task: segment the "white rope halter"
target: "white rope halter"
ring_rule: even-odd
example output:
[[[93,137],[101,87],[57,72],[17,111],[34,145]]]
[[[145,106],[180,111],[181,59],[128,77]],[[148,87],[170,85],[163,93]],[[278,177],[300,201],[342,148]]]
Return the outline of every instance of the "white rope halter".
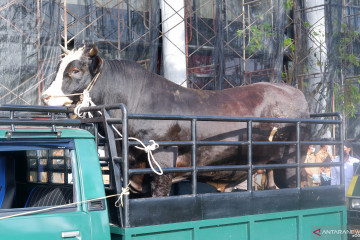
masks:
[[[86,118],[87,114],[89,118],[93,118],[93,116],[91,112],[80,112],[81,108],[86,107],[92,106],[96,106],[92,101],[88,90],[86,89],[85,89],[82,94],[80,100],[80,104],[77,105],[74,110],[74,114],[75,114],[81,118]]]

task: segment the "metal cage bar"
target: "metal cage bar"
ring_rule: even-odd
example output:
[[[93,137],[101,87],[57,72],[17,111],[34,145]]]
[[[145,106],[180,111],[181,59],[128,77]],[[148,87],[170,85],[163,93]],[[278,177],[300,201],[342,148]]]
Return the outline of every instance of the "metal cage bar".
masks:
[[[247,185],[247,191],[252,194],[252,171],[258,169],[269,169],[296,168],[296,188],[300,190],[300,172],[302,168],[314,166],[340,166],[343,172],[343,163],[326,163],[306,164],[300,162],[301,156],[300,146],[304,144],[324,143],[324,141],[306,141],[302,142],[300,137],[301,133],[301,124],[307,123],[318,124],[335,124],[339,125],[340,131],[340,141],[331,141],[325,142],[330,144],[343,146],[342,137],[342,120],[341,115],[337,113],[333,114],[323,114],[311,115],[314,117],[330,117],[335,116],[341,119],[339,120],[300,119],[247,118],[237,117],[190,116],[157,115],[147,114],[128,114],[125,104],[120,106],[123,112],[122,120],[114,118],[107,121],[109,124],[122,123],[123,138],[127,140],[127,123],[128,119],[169,120],[185,120],[191,122],[191,141],[163,142],[159,142],[160,145],[166,145],[170,146],[177,145],[187,145],[192,147],[192,167],[168,168],[163,169],[163,173],[191,172],[192,195],[197,196],[197,172],[214,171],[239,170],[248,170]],[[259,145],[281,144],[281,142],[260,142],[252,141],[252,122],[275,122],[296,123],[296,141],[291,141],[283,142],[282,144],[296,144],[296,163],[292,164],[280,164],[258,165],[253,165],[252,160],[252,145]],[[197,146],[206,145],[248,145],[248,165],[223,166],[196,166],[196,150]],[[200,141],[196,141],[196,123],[199,121],[214,121],[237,122],[246,122],[248,138],[246,142],[228,142],[224,143],[220,142]],[[138,145],[138,143],[126,141],[123,141],[123,150],[127,151],[123,153],[123,167],[124,185],[128,184],[129,175],[142,174],[151,174],[152,170],[147,168],[143,169],[128,169],[127,157],[128,153],[128,147]],[[129,208],[129,201],[128,196],[125,196],[124,214],[124,221],[126,227],[130,221],[128,213],[126,212]],[[341,182],[342,186],[344,183],[344,177],[342,173]]]

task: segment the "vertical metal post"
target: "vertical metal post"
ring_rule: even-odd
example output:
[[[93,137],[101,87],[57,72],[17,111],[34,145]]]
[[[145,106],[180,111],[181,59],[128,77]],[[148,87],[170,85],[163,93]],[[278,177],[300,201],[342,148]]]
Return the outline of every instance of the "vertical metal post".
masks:
[[[13,120],[14,120],[14,111],[10,111],[10,119]],[[15,131],[15,125],[13,124],[11,124],[11,131]]]
[[[242,31],[243,29],[242,39],[243,41],[242,46],[243,54],[242,52],[243,58],[242,56],[243,66],[243,84],[246,84],[246,30],[245,13],[245,2],[246,1],[242,0]]]
[[[215,70],[215,90],[219,90],[223,89],[224,73],[224,65],[225,67],[224,58],[224,43],[223,14],[222,9],[223,11],[223,1],[221,0],[216,0],[216,13],[215,17],[216,21],[215,30],[215,47],[217,50],[218,54],[215,54],[214,64]]]
[[[118,46],[117,44],[118,50],[117,48],[118,55],[118,59],[121,59],[120,48],[121,50],[121,35],[120,30],[121,32],[120,21],[120,0],[117,0],[117,21],[118,27],[117,25],[118,37],[117,35],[118,39]]]
[[[194,13],[195,27],[196,31],[195,35],[196,33],[196,48],[199,48],[200,45],[199,40],[199,22],[197,12],[196,14],[197,9],[196,0],[193,0],[192,6],[192,10]],[[190,17],[191,19],[191,16]],[[191,30],[192,32],[192,29]]]
[[[41,64],[41,9],[40,0],[37,0],[37,69],[38,89],[38,104],[41,105]]]
[[[340,115],[341,124],[340,122],[339,126],[340,138],[341,143],[340,148],[340,161],[342,164],[340,166],[340,184],[344,186],[345,182],[344,183],[345,178],[344,173],[344,131],[343,124],[344,126],[344,121],[346,121],[346,119],[342,119],[344,118]],[[345,190],[346,192],[346,189]]]
[[[197,192],[197,168],[196,151],[196,147],[197,149],[196,142],[196,125],[197,121],[196,119],[192,119],[191,124],[191,132],[192,150],[192,189],[192,194],[195,196]]]
[[[54,121],[55,119],[55,113],[51,113],[51,120]],[[56,127],[53,123],[52,128],[52,132],[56,132]]]
[[[128,113],[127,109],[125,105],[121,104],[120,107],[121,107],[122,115],[122,148],[123,178],[123,186],[126,188],[129,184],[129,177],[128,173],[129,167],[128,160],[129,162],[128,155],[129,150],[128,135]],[[124,194],[123,199],[124,203],[123,214],[123,227],[129,227],[129,196]]]
[[[64,19],[63,17],[64,21],[63,19],[64,23],[64,33],[63,37],[64,41],[64,48],[67,49],[68,49],[67,46],[67,42],[68,44],[67,39],[67,13],[66,0],[64,0],[63,5],[64,3]]]
[[[344,88],[344,103],[345,107],[344,112],[345,112],[344,117],[344,121],[343,126],[345,130],[347,127],[347,118],[348,120],[347,113],[347,101],[348,103],[347,94],[347,82],[346,73],[347,67],[346,69],[347,64],[347,60],[346,62],[347,56],[347,27],[345,27],[344,30],[344,35],[343,37],[344,41],[343,50],[344,54],[342,68],[343,69],[342,73]],[[343,7],[342,11],[343,15],[343,22],[344,26],[346,26],[347,20],[346,11],[347,3],[346,5],[346,0],[343,0],[342,3]],[[345,138],[347,135],[346,131],[345,133],[343,132]],[[343,137],[342,140],[344,139]]]
[[[248,171],[247,186],[247,190],[251,192],[252,192],[252,173],[253,169],[252,162],[252,120],[249,120],[247,124],[247,128],[248,132],[247,131],[248,139],[247,138],[248,146],[248,167],[249,167]]]
[[[296,140],[297,144],[296,151],[296,161],[297,165],[296,170],[296,185],[299,190],[301,186],[301,171],[300,167],[301,151],[300,134],[301,136],[300,126],[301,122],[297,122],[296,125]]]
[[[99,139],[98,132],[99,134],[98,128],[98,126],[99,128],[98,123],[94,123],[94,133],[96,146],[98,147],[99,143]]]
[[[129,1],[127,0],[124,2],[126,3],[127,13],[127,23],[128,27],[127,32],[127,44],[131,44],[130,43],[132,40],[132,30],[131,32],[132,27],[131,24],[132,26],[131,17],[131,11],[129,5]]]
[[[36,159],[37,175],[37,182],[41,182],[41,170],[42,170],[40,166],[42,165],[40,164],[41,152],[40,154],[41,150],[36,150]],[[46,152],[49,154],[49,151]]]
[[[223,27],[225,31],[226,34],[225,35],[223,40],[224,42],[224,46],[226,41],[227,44],[229,37],[229,27],[225,27],[227,26],[228,19],[227,18],[226,6],[227,6],[226,0],[223,0],[222,2],[222,6],[223,22]]]
[[[295,62],[295,66],[297,66],[298,62],[298,47],[299,41],[298,28],[297,30],[298,24],[298,17],[297,19],[298,13],[296,12],[297,8],[297,1],[293,1],[293,10],[294,16],[293,20],[294,28],[294,57],[293,61]],[[302,89],[299,85],[299,80],[297,74],[298,76],[297,68],[294,68],[294,72],[293,76],[295,76],[296,88],[301,89]],[[273,18],[273,15],[272,16]]]
[[[118,162],[115,161],[115,157],[117,157],[117,150],[115,142],[114,132],[112,128],[113,125],[108,123],[108,119],[110,118],[110,115],[104,107],[102,110],[103,122],[106,135],[107,142],[109,150],[109,166],[110,170],[113,174],[110,175],[110,184],[111,188],[115,190],[117,194],[121,194],[122,192],[122,186],[121,179],[122,179],[120,166]],[[119,207],[119,211],[117,212],[117,216],[119,220],[122,227],[125,227],[127,222],[125,220],[123,216],[123,211],[126,211]],[[125,200],[126,196],[122,196]],[[123,179],[125,178],[124,176]]]
[[[66,184],[69,183],[68,175],[69,173],[69,169],[67,167],[67,158],[64,156],[66,156],[65,151],[64,149],[63,154],[63,160],[64,176],[64,181]],[[47,155],[48,161],[47,163],[48,169],[51,169],[51,171],[55,171],[53,169],[53,165],[52,158],[50,161],[50,156],[53,156],[49,154],[50,153],[51,153],[50,149],[48,152],[48,156]],[[49,173],[48,178],[49,178],[48,182],[51,182],[51,177]]]

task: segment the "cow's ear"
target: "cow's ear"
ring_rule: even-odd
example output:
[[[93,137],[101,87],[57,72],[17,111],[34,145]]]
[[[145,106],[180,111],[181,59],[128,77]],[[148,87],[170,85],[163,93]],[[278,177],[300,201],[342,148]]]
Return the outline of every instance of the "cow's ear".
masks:
[[[94,56],[96,57],[91,57],[90,73],[93,75],[94,75],[100,72],[103,62],[103,60],[98,56]]]

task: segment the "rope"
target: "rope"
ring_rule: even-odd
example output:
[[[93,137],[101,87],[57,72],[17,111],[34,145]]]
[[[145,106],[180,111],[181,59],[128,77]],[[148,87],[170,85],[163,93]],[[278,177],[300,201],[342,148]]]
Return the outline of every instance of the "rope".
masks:
[[[152,152],[153,151],[155,150],[160,146],[153,140],[148,141],[153,143],[152,144],[147,146],[144,145],[139,139],[131,137],[130,139],[134,140],[140,143],[143,147],[141,147],[135,146],[135,148],[145,151],[147,154],[149,164],[153,172],[158,175],[163,175],[163,171],[159,164],[155,159]],[[159,167],[159,172],[153,167],[152,162],[154,162],[157,167],[158,169]]]
[[[95,84],[99,76],[101,71],[99,71],[94,77],[86,89],[89,93],[90,92],[92,88]]]
[[[129,189],[129,184],[126,188],[122,188],[122,192],[119,194],[108,195],[108,196],[82,201],[61,205],[50,207],[42,209],[35,210],[33,211],[29,211],[12,215],[7,216],[3,217],[0,217],[0,220],[11,218],[19,216],[29,215],[33,214],[47,211],[51,210],[65,207],[79,204],[83,203],[87,203],[93,201],[105,199],[113,197],[119,196],[116,202],[115,203],[115,207],[123,207],[123,197],[124,195],[128,195],[130,194]],[[119,206],[119,202],[120,200],[121,204]]]
[[[129,188],[130,182],[126,188],[122,188],[122,191],[119,197],[115,203],[115,207],[119,207],[117,208],[121,207],[119,206],[123,207],[123,196],[125,195],[129,195],[130,193]],[[120,200],[120,205],[118,204],[119,202]]]
[[[127,139],[136,141],[142,145],[142,147],[135,146],[135,148],[145,151],[146,154],[147,152],[148,162],[153,172],[158,175],[163,175],[163,171],[161,167],[154,157],[152,151],[156,150],[159,146],[154,140],[152,140],[148,141],[152,143],[152,144],[147,146],[140,140],[136,138],[132,137],[130,137]],[[113,130],[120,136],[120,138],[115,140],[122,140],[122,134],[113,126],[112,125]],[[156,170],[153,166],[152,162],[154,162],[157,167],[158,169],[159,167],[159,171]]]
[[[90,95],[89,96],[89,91],[86,89],[85,89],[82,94],[82,99],[80,99],[80,104],[77,105],[74,110],[74,114],[75,114],[81,118],[86,118],[86,114],[87,116],[88,114],[89,118],[93,118],[93,114],[92,116],[91,112],[84,112],[82,113],[80,112],[81,108],[85,107],[96,106],[92,101]]]
[[[55,95],[50,96],[54,98],[58,97],[62,97],[77,96],[81,96],[84,94],[82,93],[73,93],[75,94],[70,94],[56,95]]]

